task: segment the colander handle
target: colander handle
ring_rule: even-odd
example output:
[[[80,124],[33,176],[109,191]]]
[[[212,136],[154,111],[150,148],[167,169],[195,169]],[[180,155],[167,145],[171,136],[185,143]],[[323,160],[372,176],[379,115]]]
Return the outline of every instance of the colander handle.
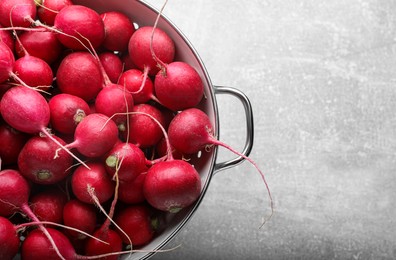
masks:
[[[252,149],[253,145],[254,135],[254,125],[252,107],[249,99],[244,93],[237,89],[230,87],[218,86],[214,86],[214,94],[228,94],[234,96],[240,100],[244,107],[245,114],[246,118],[246,137],[244,149],[241,153],[247,157],[250,153]],[[241,155],[235,158],[224,162],[216,163],[214,167],[214,174],[220,171],[237,165],[245,160]]]

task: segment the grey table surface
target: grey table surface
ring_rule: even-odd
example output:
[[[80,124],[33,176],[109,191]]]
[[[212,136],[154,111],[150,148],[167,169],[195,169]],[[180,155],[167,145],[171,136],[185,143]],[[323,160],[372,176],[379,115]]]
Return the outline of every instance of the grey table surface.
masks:
[[[275,202],[275,213],[272,219],[260,229],[262,219],[269,214],[268,197],[263,183],[254,167],[246,162],[215,175],[199,208],[184,228],[165,248],[181,246],[170,252],[158,253],[151,259],[375,259],[396,259],[396,163],[396,2],[376,0],[323,1],[309,0],[286,0],[280,1],[258,0],[243,1],[229,0],[204,0],[198,1],[170,0],[164,11],[165,15],[179,27],[199,53],[214,84],[238,88],[249,97],[253,107],[255,122],[255,143],[250,157],[257,162],[266,175]],[[221,140],[238,149],[243,147],[245,135],[244,112],[230,96],[218,96],[221,127]],[[220,149],[219,161],[234,157],[228,151]],[[158,9],[164,1],[150,0]]]

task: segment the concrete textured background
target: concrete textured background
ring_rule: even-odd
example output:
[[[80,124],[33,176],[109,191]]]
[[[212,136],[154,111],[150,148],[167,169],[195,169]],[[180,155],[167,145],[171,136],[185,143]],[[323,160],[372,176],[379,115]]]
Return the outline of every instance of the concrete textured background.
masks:
[[[379,0],[320,1],[312,0],[285,0],[281,1],[257,0],[246,1],[226,0],[204,0],[198,1],[170,0],[164,11],[165,15],[180,28],[200,54],[214,84],[238,88],[247,95],[252,103],[255,120],[255,144],[250,157],[257,162],[266,175],[275,202],[275,215],[263,228],[259,229],[262,219],[269,214],[268,199],[265,188],[256,170],[247,162],[214,176],[203,201],[193,217],[178,235],[166,248],[182,245],[172,252],[156,254],[153,259],[396,259],[396,253],[396,163],[396,2]],[[218,99],[220,114],[221,140],[238,149],[243,146],[245,135],[244,113],[232,97],[220,95]],[[228,151],[220,149],[219,161],[234,157]],[[164,1],[147,1],[159,8]]]

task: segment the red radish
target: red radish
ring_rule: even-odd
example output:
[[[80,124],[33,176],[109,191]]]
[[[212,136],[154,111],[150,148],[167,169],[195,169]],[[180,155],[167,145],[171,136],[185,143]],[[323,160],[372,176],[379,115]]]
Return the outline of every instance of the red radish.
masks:
[[[56,16],[54,22],[54,27],[63,33],[57,34],[59,41],[65,46],[74,50],[86,50],[86,48],[92,45],[93,49],[99,47],[105,39],[105,33],[103,21],[99,14],[92,9],[81,5],[68,5],[60,10]]]
[[[203,97],[204,89],[202,79],[195,69],[188,64],[187,63],[178,61],[166,65],[165,71],[161,71],[156,75],[154,83],[155,93],[160,103],[164,106],[174,111],[178,111],[197,106]]]
[[[146,67],[149,69],[149,75],[155,75],[159,71],[159,67],[157,66],[158,60],[162,61],[164,63],[170,63],[174,60],[175,52],[175,46],[173,41],[163,30],[149,26],[139,27],[131,37],[129,42],[128,49],[129,54],[132,61],[138,68],[142,70]],[[158,59],[154,59],[152,53],[154,52],[157,58]]]
[[[31,19],[35,18],[37,13],[36,6],[34,0],[2,0],[0,3],[0,24],[5,27],[9,27],[13,26],[18,27],[31,27]]]
[[[49,222],[60,223],[59,224],[63,222],[63,208],[67,201],[67,197],[65,193],[58,188],[53,187],[43,190],[33,195],[30,199],[30,206],[33,212],[37,217],[41,221],[45,221]]]
[[[6,170],[0,171],[0,216],[8,216],[19,210],[28,216],[31,220],[35,222],[40,223],[39,219],[34,214],[28,204],[28,200],[30,192],[30,187],[28,183],[17,170],[8,169]],[[51,244],[55,250],[55,252],[58,256],[62,256],[55,244],[54,240],[51,236],[46,228],[41,224],[39,224],[39,228],[41,232],[43,232],[46,238],[47,242]]]
[[[17,34],[15,32],[16,40],[19,45],[18,51],[22,52],[25,54],[16,60],[13,67],[13,72],[11,76],[16,82],[25,85],[23,86],[38,88],[43,91],[48,91],[52,85],[53,79],[53,73],[51,67],[43,59],[30,55],[28,51],[23,46]]]
[[[44,97],[39,93],[33,90],[20,86],[16,86],[9,89],[3,96],[1,100],[1,113],[4,120],[13,127],[18,130],[26,133],[35,134],[45,129],[49,122],[50,116],[48,104]]]
[[[54,22],[55,18],[59,11],[65,7],[73,4],[71,0],[42,0],[42,4],[37,7],[37,14],[40,21],[50,26],[54,25]]]
[[[123,64],[121,60],[118,56],[111,52],[103,52],[98,55],[101,62],[107,75],[112,83],[117,83],[122,73],[123,69]]]
[[[28,183],[17,170],[8,169],[0,171],[0,216],[4,216],[6,217],[11,215],[20,209],[22,206],[27,205],[29,197],[30,191],[30,187]]]
[[[53,80],[53,73],[51,67],[43,60],[39,58],[29,55],[25,55],[15,61],[13,69],[14,74],[19,76],[17,82],[21,81],[31,87],[36,87],[42,90],[47,91],[49,90],[52,84]]]
[[[97,212],[96,208],[92,204],[88,204],[76,199],[72,199],[65,204],[63,208],[63,217],[64,225],[78,229],[87,233],[92,234],[96,228],[97,218],[96,212]],[[78,239],[85,239],[86,237],[84,234],[70,230],[66,230],[67,234]]]
[[[83,100],[83,99],[73,95],[62,93],[55,95],[48,102],[50,110],[50,122],[52,127],[57,131],[64,134],[73,134],[78,124],[90,113],[90,109],[88,103]]]
[[[0,259],[14,259],[18,252],[19,248],[20,241],[15,228],[11,221],[10,221],[6,218],[0,216]]]
[[[45,259],[48,260],[52,260],[59,259],[59,257],[55,251],[45,235],[41,230],[36,229],[29,232],[22,244],[21,249],[21,255],[22,259],[37,260],[41,260]],[[53,228],[47,228],[48,232],[52,238],[55,244],[59,249],[60,253],[65,259],[69,260],[74,259],[78,259],[75,251],[72,245],[66,236],[61,232]]]
[[[66,178],[71,173],[70,169],[73,164],[73,158],[64,150],[57,151],[60,147],[47,137],[35,136],[29,139],[21,151],[18,158],[18,168],[23,176],[35,183],[42,184],[54,184]],[[59,137],[53,136],[57,141],[63,145],[67,144]]]
[[[117,126],[114,121],[108,119],[110,118],[100,113],[93,113],[86,116],[77,126],[75,130],[74,137],[74,141],[65,146],[68,148],[76,148],[78,152],[87,157],[99,157],[104,155],[117,143],[118,139],[118,130]]]
[[[191,154],[209,148],[214,145],[219,145],[242,157],[251,163],[258,171],[267,189],[270,200],[271,212],[270,218],[273,213],[273,199],[264,175],[255,162],[251,159],[230,147],[230,146],[218,140],[214,136],[214,130],[208,116],[203,111],[196,108],[190,108],[183,111],[176,115],[169,125],[168,130],[169,141],[172,146],[179,151],[186,154]]]
[[[7,165],[16,163],[18,158],[19,153],[29,138],[29,135],[16,130],[4,122],[0,122],[0,144],[1,142],[0,151],[0,157],[3,165]]]
[[[25,133],[36,134],[42,132],[60,147],[81,163],[85,165],[82,161],[67,149],[55,138],[50,134],[46,128],[48,126],[50,119],[50,113],[48,104],[44,97],[38,92],[22,86],[14,86],[7,91],[3,96],[0,103],[0,109],[2,117],[9,125],[18,130]]]
[[[144,74],[141,70],[135,69],[130,69],[123,72],[120,77],[118,83],[120,85],[125,86],[128,91],[132,94],[135,104],[139,104],[148,102],[150,100],[157,100],[153,93],[154,89],[152,81],[149,77],[145,77],[146,79],[144,85],[143,82],[144,78]]]
[[[0,83],[2,83],[9,79],[12,72],[15,61],[15,59],[14,55],[12,51],[4,42],[0,41],[0,61],[1,59],[0,66]]]
[[[192,108],[183,111],[176,115],[169,125],[168,130],[169,140],[172,146],[179,151],[186,154],[192,154],[204,149],[207,145],[208,146],[212,145],[218,142],[213,136],[214,134],[214,130],[211,123],[209,118],[203,111],[196,108]]]
[[[153,106],[148,104],[139,104],[134,107],[130,118],[129,129],[129,134],[131,142],[135,144],[140,147],[149,147],[154,145],[163,137],[163,133],[159,125],[149,117],[143,114],[138,113],[144,113],[150,115],[156,119],[162,126],[165,124],[165,120],[160,110]]]
[[[100,67],[96,58],[87,52],[74,52],[67,55],[62,61],[58,68],[56,75],[58,86],[61,92],[77,96],[88,102],[96,97],[96,96],[103,87],[104,81]]]
[[[127,16],[120,12],[114,11],[104,12],[100,15],[103,21],[106,34],[103,44],[103,47],[111,51],[125,52],[128,48],[128,45],[130,38],[135,31],[135,28],[133,22]]]
[[[117,213],[115,217],[115,221],[122,230],[127,234],[131,241],[133,246],[137,247],[145,245],[153,239],[154,234],[156,226],[156,222],[154,218],[152,220],[149,208],[144,204],[138,205],[132,205],[122,209]],[[125,244],[128,244],[129,239],[127,239],[123,233],[119,233]]]
[[[106,170],[112,178],[117,171],[119,181],[131,181],[135,179],[142,173],[147,171],[146,160],[145,156],[142,150],[136,146],[130,143],[118,143],[107,154],[105,162]]]
[[[134,180],[130,181],[120,181],[118,192],[118,197],[120,201],[129,204],[134,204],[141,203],[145,201],[145,198],[143,192],[143,185],[145,180],[146,174],[147,173],[140,173]]]
[[[32,56],[39,58],[50,64],[54,63],[59,57],[62,53],[63,47],[57,38],[55,32],[41,31],[25,31],[19,35],[19,41],[21,42],[15,41],[15,47],[16,53],[18,57],[23,57],[25,54],[25,50]]]
[[[14,51],[14,41],[13,37],[10,32],[5,30],[1,30],[2,26],[0,24],[0,42],[4,42],[11,50],[12,51]]]
[[[128,92],[120,85],[110,83],[101,90],[96,97],[95,102],[95,108],[96,112],[111,117],[113,121],[117,124],[119,131],[127,131],[128,119],[129,115],[125,114],[126,112],[132,111],[134,103],[132,95]],[[124,114],[114,115],[118,113],[124,113]]]
[[[103,164],[99,162],[88,162],[87,165],[91,168],[89,169],[82,166],[77,167],[72,176],[71,183],[72,189],[75,196],[81,201],[87,203],[93,204],[94,202],[90,192],[90,190],[94,190],[99,202],[101,204],[109,200],[113,196],[114,192],[114,184],[109,176],[106,172],[105,168]]]
[[[154,165],[148,170],[144,184],[143,189],[146,200],[155,208],[164,211],[175,213],[179,212],[182,209],[189,206],[196,201],[200,194],[201,190],[201,182],[199,174],[191,164],[182,160],[171,159],[171,160],[160,162]]]
[[[87,256],[94,256],[101,255],[109,253],[120,253],[122,250],[122,241],[118,233],[111,229],[108,229],[104,231],[102,229],[98,229],[93,235],[98,238],[108,243],[108,244],[98,241],[90,237],[85,245],[85,252]],[[100,259],[113,260],[117,260],[119,255],[112,255],[114,256],[109,256]]]

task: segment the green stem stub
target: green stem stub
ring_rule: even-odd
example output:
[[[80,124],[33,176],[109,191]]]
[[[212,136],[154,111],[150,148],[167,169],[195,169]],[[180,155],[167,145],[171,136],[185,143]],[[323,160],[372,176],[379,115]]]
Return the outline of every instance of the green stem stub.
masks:
[[[75,114],[73,118],[76,125],[80,123],[86,116],[86,114],[82,109],[78,109]]]
[[[38,172],[37,171],[36,177],[37,175],[38,180],[47,180],[51,178],[52,174],[47,170],[42,170]]]
[[[183,208],[179,207],[173,207],[169,209],[169,212],[172,213],[177,213]]]
[[[111,156],[108,156],[106,160],[106,164],[108,167],[115,168],[117,166],[118,162],[118,157],[114,155],[109,155]]]
[[[151,220],[151,226],[153,229],[154,230],[158,230],[159,228],[160,223],[158,218],[157,217],[153,217]]]

